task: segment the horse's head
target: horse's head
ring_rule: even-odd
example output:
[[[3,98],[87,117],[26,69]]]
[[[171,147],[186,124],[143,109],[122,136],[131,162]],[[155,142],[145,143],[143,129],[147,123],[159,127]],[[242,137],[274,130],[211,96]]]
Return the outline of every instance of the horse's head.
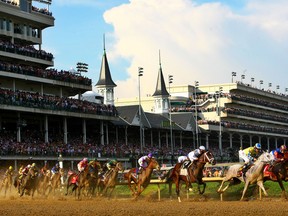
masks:
[[[205,151],[202,155],[203,159],[203,163],[211,163],[209,164],[215,165],[216,163],[215,159],[212,153],[213,152],[207,151]]]
[[[117,162],[115,168],[116,171],[124,171],[123,164],[121,162]]]
[[[160,170],[160,166],[156,159],[155,158],[151,158],[148,166],[149,167],[152,169]]]
[[[270,153],[266,152],[265,152],[263,153],[259,156],[259,157],[257,161],[259,161],[265,163],[271,163],[274,159],[274,158]]]

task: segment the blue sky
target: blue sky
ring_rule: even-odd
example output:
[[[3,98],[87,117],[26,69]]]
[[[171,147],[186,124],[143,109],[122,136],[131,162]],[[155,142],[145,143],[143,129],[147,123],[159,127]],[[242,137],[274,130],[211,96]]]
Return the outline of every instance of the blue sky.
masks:
[[[231,82],[231,71],[237,72],[236,80],[240,80],[241,75],[245,74],[244,82],[250,84],[252,76],[256,81],[251,84],[260,88],[260,80],[264,81],[262,88],[268,89],[268,83],[272,83],[272,90],[276,90],[276,85],[280,86],[279,92],[285,93],[285,88],[288,88],[287,58],[288,46],[288,0],[282,0],[125,0],[53,0],[50,9],[55,19],[55,27],[44,30],[43,39],[43,49],[53,53],[55,58],[55,68],[67,70],[75,68],[77,62],[84,62],[89,64],[89,72],[85,75],[92,79],[94,84],[98,81],[103,48],[103,37],[105,33],[106,43],[106,50],[113,80],[117,85],[115,92],[116,98],[131,97],[137,97],[137,74],[137,68],[140,66],[144,68],[144,75],[141,79],[141,93],[145,95],[154,93],[159,65],[158,53],[160,49],[163,73],[166,80],[170,74],[174,76],[174,81],[172,85],[192,85],[196,79],[201,85]]]

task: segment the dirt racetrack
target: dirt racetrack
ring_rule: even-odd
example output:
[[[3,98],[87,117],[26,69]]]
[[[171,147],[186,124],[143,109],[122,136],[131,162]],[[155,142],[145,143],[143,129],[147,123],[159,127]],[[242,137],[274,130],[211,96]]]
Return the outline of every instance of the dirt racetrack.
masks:
[[[137,201],[129,199],[119,199],[113,198],[109,200],[106,198],[99,198],[76,200],[72,197],[69,197],[42,199],[36,196],[33,200],[28,196],[20,198],[16,196],[7,196],[6,198],[0,197],[0,216],[11,215],[31,216],[35,215],[40,216],[54,216],[69,215],[88,216],[95,215],[108,216],[112,215],[127,216],[147,215],[151,216],[172,215],[170,216],[193,215],[216,216],[214,215],[228,216],[239,215],[243,216],[252,215],[259,215],[263,216],[267,215],[271,216],[288,215],[287,201],[279,199],[264,198],[262,201],[254,200],[239,202],[241,201],[226,201],[222,202],[217,200],[183,199],[181,203],[178,203],[177,199],[163,199],[159,201],[155,198],[142,197]]]

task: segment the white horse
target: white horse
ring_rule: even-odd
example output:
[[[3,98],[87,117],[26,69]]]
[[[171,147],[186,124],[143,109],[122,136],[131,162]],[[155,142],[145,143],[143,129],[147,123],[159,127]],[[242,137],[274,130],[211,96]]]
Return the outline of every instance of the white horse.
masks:
[[[261,188],[265,195],[265,196],[269,196],[268,195],[263,185],[263,171],[266,164],[272,162],[274,158],[267,152],[263,152],[259,157],[252,167],[246,172],[246,176],[244,181],[243,176],[237,176],[237,173],[239,169],[242,165],[240,164],[236,164],[231,166],[228,170],[226,175],[222,181],[222,182],[217,192],[222,194],[222,193],[228,189],[232,182],[229,183],[223,190],[222,188],[225,182],[229,181],[233,179],[234,183],[237,178],[239,182],[245,182],[245,184],[241,199],[240,200],[242,201],[247,190],[249,185],[257,183],[257,185]]]

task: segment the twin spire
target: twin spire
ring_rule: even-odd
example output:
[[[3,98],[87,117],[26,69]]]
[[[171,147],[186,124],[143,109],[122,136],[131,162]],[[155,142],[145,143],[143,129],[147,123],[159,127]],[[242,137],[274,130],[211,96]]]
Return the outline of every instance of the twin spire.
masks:
[[[156,89],[153,95],[151,96],[169,96],[169,94],[166,88],[166,86],[163,75],[161,63],[161,59],[160,50],[159,51],[159,69],[157,81],[156,85]]]

